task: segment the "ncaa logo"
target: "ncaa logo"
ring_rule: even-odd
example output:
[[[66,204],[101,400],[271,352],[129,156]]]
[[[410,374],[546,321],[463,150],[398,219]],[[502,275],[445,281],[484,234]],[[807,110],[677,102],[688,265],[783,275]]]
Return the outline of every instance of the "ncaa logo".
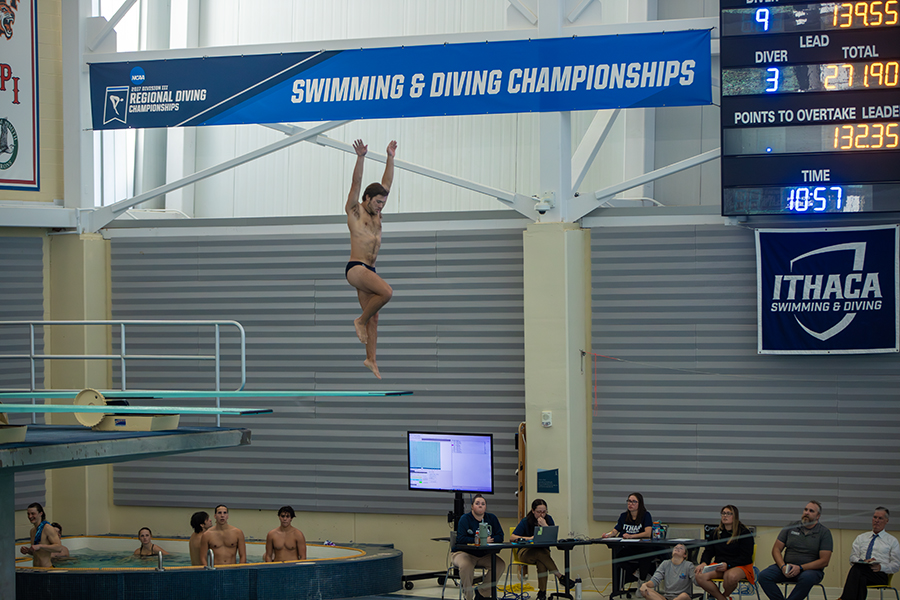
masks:
[[[132,69],[130,76],[132,85],[136,86],[140,86],[144,84],[145,80],[145,72],[141,67],[137,66]]]

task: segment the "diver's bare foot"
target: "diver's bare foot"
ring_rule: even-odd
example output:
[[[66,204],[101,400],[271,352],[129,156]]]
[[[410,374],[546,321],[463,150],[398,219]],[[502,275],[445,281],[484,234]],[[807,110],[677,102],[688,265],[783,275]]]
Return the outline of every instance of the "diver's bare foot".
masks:
[[[378,367],[374,360],[370,361],[368,359],[364,361],[364,365],[372,371],[375,376],[379,379],[381,379],[381,375],[380,375]]]
[[[367,335],[366,326],[360,322],[360,318],[356,318],[354,322],[356,333],[359,339],[363,344],[367,343]]]

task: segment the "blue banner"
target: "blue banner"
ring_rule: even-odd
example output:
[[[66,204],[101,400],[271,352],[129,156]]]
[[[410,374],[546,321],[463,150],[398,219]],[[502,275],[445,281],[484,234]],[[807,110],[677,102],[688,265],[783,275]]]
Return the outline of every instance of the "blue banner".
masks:
[[[681,31],[662,33],[404,47],[92,64],[90,70],[93,129],[166,127],[480,114],[565,111],[615,108],[702,105],[711,103],[710,31]]]
[[[784,230],[756,230],[758,291],[758,349],[760,353],[783,354],[851,354],[897,352],[900,348],[900,334],[898,305],[898,225],[859,228]]]

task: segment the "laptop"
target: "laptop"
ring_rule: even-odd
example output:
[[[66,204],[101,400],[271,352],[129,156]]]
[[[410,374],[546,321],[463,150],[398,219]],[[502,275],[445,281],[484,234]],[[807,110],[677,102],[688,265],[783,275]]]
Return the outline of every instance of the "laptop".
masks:
[[[536,526],[533,541],[533,543],[555,543],[558,539],[559,526]]]

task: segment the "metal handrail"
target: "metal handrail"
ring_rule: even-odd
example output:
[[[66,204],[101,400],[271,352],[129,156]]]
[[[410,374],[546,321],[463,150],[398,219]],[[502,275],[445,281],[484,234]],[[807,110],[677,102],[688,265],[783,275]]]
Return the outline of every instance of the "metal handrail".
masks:
[[[127,390],[127,360],[188,360],[215,361],[215,391],[221,391],[221,361],[220,326],[235,326],[240,334],[240,360],[241,377],[240,384],[236,391],[242,391],[246,382],[246,335],[243,327],[238,321],[187,320],[51,320],[49,321],[0,321],[0,326],[20,326],[27,325],[29,329],[29,344],[30,352],[26,354],[0,354],[0,359],[28,359],[30,363],[30,391],[39,391],[36,387],[36,360],[120,360],[120,368],[121,390]],[[126,347],[126,327],[131,325],[148,326],[214,326],[215,350],[213,355],[128,354]],[[51,326],[53,325],[82,326],[118,326],[120,331],[119,354],[37,354],[35,350],[35,326]],[[216,406],[220,408],[220,399],[216,397]]]

